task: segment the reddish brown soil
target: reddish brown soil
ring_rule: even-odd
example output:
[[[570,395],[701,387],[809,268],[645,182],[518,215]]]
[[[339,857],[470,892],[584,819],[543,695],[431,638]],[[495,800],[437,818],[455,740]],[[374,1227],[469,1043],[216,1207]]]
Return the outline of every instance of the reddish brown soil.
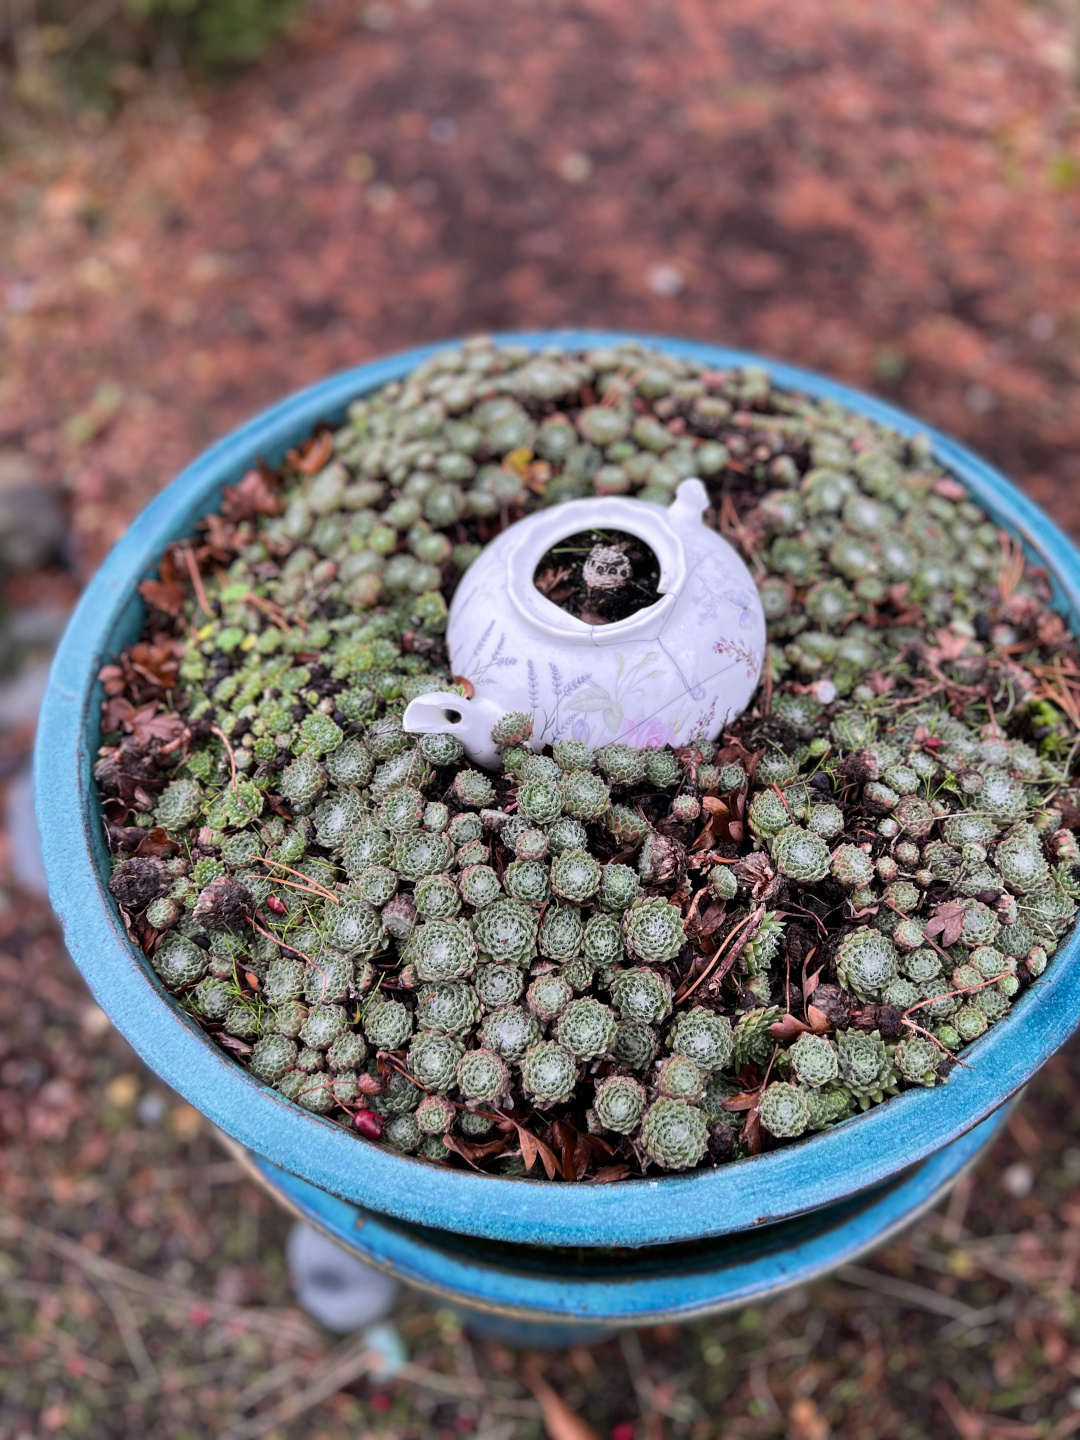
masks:
[[[255,73],[212,95],[170,100],[153,91],[104,134],[23,143],[0,174],[7,373],[0,385],[0,439],[29,446],[71,495],[80,566],[88,571],[142,503],[199,449],[257,407],[336,368],[418,341],[480,329],[569,325],[633,327],[757,347],[879,390],[981,447],[1079,535],[1080,365],[1080,112],[1066,11],[995,0],[977,5],[925,0],[869,7],[838,0],[672,0],[667,6],[627,5],[618,0],[453,0],[434,8],[326,6]]]

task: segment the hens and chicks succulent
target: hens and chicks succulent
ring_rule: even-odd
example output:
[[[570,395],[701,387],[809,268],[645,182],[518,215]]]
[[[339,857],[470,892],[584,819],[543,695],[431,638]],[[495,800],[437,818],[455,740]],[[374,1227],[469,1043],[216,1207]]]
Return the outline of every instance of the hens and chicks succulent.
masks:
[[[1031,666],[1072,644],[1034,572],[1002,581],[999,533],[917,440],[905,440],[839,408],[772,391],[762,371],[723,372],[628,345],[574,356],[471,341],[353,405],[341,430],[316,436],[248,510],[232,500],[232,526],[207,521],[200,588],[151,618],[170,625],[180,664],[175,744],[107,722],[97,769],[116,854],[110,887],[165,986],[256,1077],[306,1108],[430,1159],[473,1145],[480,1163],[515,1174],[522,1162],[490,1137],[560,1119],[596,1141],[606,1164],[684,1169],[824,1128],[908,1086],[933,1086],[947,1075],[952,1054],[996,1023],[1061,942],[1080,900],[1080,850],[1063,820],[1078,815],[1065,760],[1074,736]],[[455,579],[499,528],[537,505],[599,492],[663,503],[694,473],[733,504],[770,623],[769,673],[755,705],[717,746],[592,751],[571,733],[534,755],[529,715],[509,715],[494,730],[503,769],[492,776],[469,766],[453,736],[406,734],[400,714],[413,695],[453,686],[441,640]]]

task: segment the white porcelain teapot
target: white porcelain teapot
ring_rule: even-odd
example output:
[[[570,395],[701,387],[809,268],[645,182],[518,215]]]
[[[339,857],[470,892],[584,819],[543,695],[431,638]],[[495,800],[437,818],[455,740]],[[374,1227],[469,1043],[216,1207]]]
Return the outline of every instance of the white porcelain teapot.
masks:
[[[446,640],[453,674],[472,682],[472,699],[444,691],[414,699],[403,714],[404,729],[415,733],[448,732],[458,735],[473,762],[494,768],[500,761],[489,731],[506,713],[522,711],[533,717],[532,749],[570,737],[596,748],[615,741],[643,747],[712,739],[749,703],[758,682],[764,656],[765,620],[754,580],[735,550],[700,518],[710,502],[703,483],[697,478],[682,481],[669,508],[622,497],[602,497],[566,502],[522,519],[491,541],[466,572],[451,603]],[[647,543],[660,563],[659,600],[624,619],[592,625],[560,608],[537,589],[533,578],[540,559],[559,541],[587,530],[619,530]]]

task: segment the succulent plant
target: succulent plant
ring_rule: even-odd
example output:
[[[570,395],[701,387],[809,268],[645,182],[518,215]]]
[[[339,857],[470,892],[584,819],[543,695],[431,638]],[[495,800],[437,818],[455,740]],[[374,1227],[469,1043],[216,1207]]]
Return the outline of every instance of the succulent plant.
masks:
[[[559,899],[578,905],[582,904],[597,892],[601,879],[601,865],[586,850],[570,850],[562,853],[554,861],[551,868],[551,887]]]
[[[332,1070],[339,1071],[357,1070],[364,1062],[367,1056],[367,1046],[362,1036],[354,1030],[346,1030],[331,1044],[326,1053],[327,1063]]]
[[[785,927],[785,922],[772,911],[766,911],[754,936],[744,947],[740,958],[749,974],[755,975],[767,973],[780,954]]]
[[[632,955],[646,963],[659,964],[674,959],[685,941],[681,912],[677,906],[660,897],[638,899],[627,912],[624,924],[627,948]]]
[[[355,877],[372,864],[389,864],[394,854],[394,846],[389,836],[377,826],[367,825],[353,833],[342,848],[342,865],[348,875]]]
[[[427,920],[446,920],[454,917],[460,909],[461,899],[457,885],[449,875],[434,872],[417,882],[414,894],[414,901],[418,915]]]
[[[463,979],[470,975],[475,967],[477,951],[472,931],[466,922],[449,919],[427,921],[417,926],[413,932],[403,953],[405,963],[415,966],[417,976],[421,981],[438,982]]]
[[[646,752],[624,744],[610,744],[597,752],[596,760],[601,772],[613,786],[623,788],[631,786],[644,779],[646,774]]]
[[[386,936],[380,915],[373,907],[358,897],[340,902],[327,902],[323,912],[323,937],[326,944],[357,960],[367,960],[386,948]]]
[[[628,866],[616,863],[609,863],[603,867],[601,878],[599,898],[602,908],[606,911],[615,913],[624,911],[631,906],[640,893],[640,882],[635,871]]]
[[[611,804],[603,816],[603,824],[623,849],[636,850],[644,841],[649,831],[648,825],[637,810],[622,804]]]
[[[147,923],[156,929],[164,931],[176,924],[182,914],[182,907],[173,898],[163,897],[153,901],[146,907],[145,916]]]
[[[593,771],[596,763],[596,755],[585,742],[574,740],[558,740],[553,747],[553,757],[560,770],[568,773]]]
[[[374,760],[372,754],[358,739],[347,739],[326,756],[324,767],[329,778],[335,785],[344,786],[363,787],[369,783],[374,770]]]
[[[152,962],[156,971],[166,985],[177,989],[194,984],[203,978],[208,968],[209,960],[206,952],[184,936],[175,934],[168,937],[153,955]]]
[[[543,1107],[564,1102],[570,1098],[577,1080],[578,1066],[573,1053],[556,1041],[538,1041],[527,1050],[521,1064],[522,1083],[526,1093],[536,1106]]]
[[[788,825],[773,837],[770,847],[773,861],[778,871],[787,878],[806,884],[823,879],[828,872],[831,858],[827,845],[820,837],[800,827]]]
[[[412,1014],[399,1001],[377,997],[365,1007],[363,1018],[364,1033],[374,1049],[389,1051],[399,1049],[411,1036],[413,1028]]]
[[[423,821],[427,801],[422,791],[412,785],[402,785],[388,793],[379,807],[378,820],[381,828],[394,837],[418,830]],[[319,812],[321,806],[316,809],[316,820]]]
[[[345,1000],[353,990],[355,972],[354,960],[338,952],[323,948],[306,969],[304,992],[305,999],[312,1004]]]
[[[449,825],[447,833],[450,843],[456,847],[462,847],[472,842],[481,840],[483,833],[483,825],[478,815],[469,813],[459,813],[454,816]]]
[[[468,1100],[491,1103],[507,1089],[509,1082],[509,1071],[503,1059],[491,1049],[481,1048],[466,1051],[457,1064],[457,1084],[460,1091]]]
[[[891,1092],[895,1087],[895,1077],[886,1047],[877,1030],[870,1034],[849,1028],[837,1034],[838,1058],[841,1078],[861,1108],[865,1109],[872,1102],[879,1103],[887,1091]]]
[[[851,990],[864,1002],[878,997],[883,989],[896,977],[898,964],[895,946],[888,937],[873,929],[863,928],[846,936],[837,950],[836,961],[837,978],[844,987]]]
[[[644,753],[646,779],[650,785],[663,789],[670,788],[679,784],[683,777],[681,767],[675,755],[668,749],[648,749]]]
[[[610,803],[610,790],[600,777],[584,769],[575,769],[564,775],[559,786],[563,809],[566,815],[582,821],[595,821],[604,815]]]
[[[829,1128],[848,1116],[852,1107],[852,1097],[846,1087],[839,1083],[806,1092],[810,1105],[810,1117],[806,1128],[810,1131],[819,1131]]]
[[[774,1006],[761,1006],[748,1011],[738,1020],[732,1035],[730,1066],[737,1071],[749,1061],[761,1066],[765,1065],[775,1049],[776,1043],[768,1027],[779,1019],[779,1008]]]
[[[722,864],[715,864],[709,872],[709,887],[715,897],[720,900],[726,901],[734,899],[738,891],[738,884],[732,869]]]
[[[584,826],[578,819],[564,815],[556,819],[548,826],[547,833],[550,849],[553,855],[557,856],[571,850],[588,849],[588,837]]]
[[[736,761],[720,766],[717,787],[718,791],[722,794],[728,794],[734,791],[742,789],[746,784],[747,780],[746,772],[741,763]]]
[[[697,1165],[705,1153],[708,1141],[708,1133],[705,1119],[700,1110],[682,1100],[661,1098],[654,1102],[645,1114],[641,1129],[641,1143],[650,1161],[667,1170],[684,1170]]]
[[[536,978],[528,988],[526,1000],[529,1009],[542,1024],[548,1024],[564,1011],[573,999],[574,990],[563,974],[557,971],[547,971]]]
[[[564,904],[547,907],[539,927],[539,946],[541,954],[550,959],[564,962],[574,957],[580,951],[583,929],[580,911],[575,906]]]
[[[459,771],[455,778],[452,788],[454,798],[462,807],[478,809],[491,804],[495,797],[495,790],[489,778],[481,771],[465,769]]]
[[[471,985],[460,981],[451,981],[435,985],[427,985],[421,988],[416,1014],[416,1019],[421,1029],[459,1036],[465,1034],[481,1021],[481,1007],[475,991]]]
[[[671,1013],[672,1003],[672,992],[671,983],[663,973],[643,967],[617,971],[612,981],[611,988],[612,1000],[622,1019],[639,1021],[649,1025],[659,1023]]]
[[[294,1067],[306,1075],[313,1075],[326,1069],[326,1059],[322,1051],[314,1047],[304,1046],[299,1049]]]
[[[694,1061],[684,1056],[678,1054],[669,1056],[661,1062],[657,1075],[657,1087],[660,1095],[666,1098],[684,1100],[690,1104],[695,1104],[702,1098],[705,1077]]]
[[[525,965],[535,952],[538,921],[534,912],[520,901],[506,898],[486,907],[474,918],[473,929],[476,943],[484,955],[497,962]]]
[[[510,863],[504,872],[503,881],[507,894],[516,899],[529,904],[542,904],[550,897],[549,868],[537,860],[519,860]]]
[[[593,1108],[602,1127],[618,1134],[629,1135],[637,1130],[645,1105],[646,1096],[643,1087],[629,1076],[619,1075],[610,1075],[596,1084]]]
[[[440,1135],[448,1134],[453,1126],[456,1114],[455,1106],[443,1097],[438,1095],[429,1095],[422,1100],[414,1113],[415,1122],[422,1135]]]
[[[326,789],[327,773],[314,756],[306,753],[290,763],[281,774],[277,786],[278,790],[284,797],[295,805],[302,808],[312,805]]]
[[[582,949],[585,961],[591,969],[598,967],[614,967],[622,960],[624,953],[624,941],[621,925],[614,915],[602,911],[594,913],[584,928],[582,939]]]
[[[522,780],[527,781],[543,780],[553,783],[558,783],[562,775],[560,768],[555,760],[551,757],[541,754],[526,752],[522,770]]]
[[[484,1010],[496,1010],[512,1004],[520,998],[524,985],[524,977],[520,967],[507,965],[482,964],[477,966],[473,979],[474,988]]]
[[[389,1075],[380,1094],[371,1098],[371,1108],[384,1117],[415,1111],[423,1096],[423,1091],[406,1075],[395,1069]]]
[[[200,981],[191,992],[191,998],[199,1014],[211,1021],[223,1020],[234,1000],[234,993],[232,987],[210,976]]]
[[[646,1023],[631,1019],[624,1019],[617,1022],[611,1048],[612,1058],[631,1069],[640,1071],[650,1064],[657,1052],[658,1042],[655,1030]]]
[[[614,1012],[593,997],[584,997],[570,1002],[562,1011],[557,1021],[555,1033],[560,1044],[579,1060],[593,1059],[608,1052],[615,1038],[616,1020]]]
[[[365,901],[376,908],[381,908],[391,898],[398,888],[399,879],[398,872],[386,865],[371,865],[362,870],[354,879],[355,888]]]
[[[528,862],[540,862],[546,859],[550,849],[548,837],[544,831],[534,828],[524,828],[513,837],[513,849],[516,860]],[[509,843],[505,836],[504,843]]]
[[[754,795],[748,810],[748,818],[751,830],[757,835],[766,837],[776,835],[789,826],[792,818],[789,808],[780,794],[773,790],[761,790]]]
[[[533,718],[524,712],[511,712],[501,717],[492,728],[491,739],[494,744],[500,747],[523,744],[532,737],[533,729]]]
[[[941,1052],[931,1039],[912,1033],[899,1042],[893,1054],[893,1063],[903,1079],[910,1083],[925,1086],[934,1086],[939,1080],[936,1068],[941,1058]]]
[[[480,1036],[483,1045],[493,1050],[506,1060],[513,1062],[520,1061],[528,1048],[541,1038],[541,1028],[532,1013],[515,1004],[493,1011],[487,1015],[481,1025]]]
[[[406,1153],[413,1153],[419,1146],[423,1135],[413,1113],[406,1112],[393,1117],[383,1130],[383,1136],[393,1147]]]
[[[494,1122],[486,1113],[465,1109],[458,1114],[458,1127],[462,1134],[468,1137],[480,1137],[490,1132]]]
[[[839,1073],[839,1068],[836,1047],[825,1037],[810,1033],[802,1033],[789,1052],[792,1068],[800,1084],[815,1089],[834,1081]]]
[[[326,1050],[344,1031],[348,1021],[347,1012],[338,1004],[318,1004],[312,1006],[300,1031],[300,1038],[303,1043],[313,1049]]]
[[[408,1052],[408,1068],[416,1084],[423,1088],[443,1095],[455,1084],[457,1065],[465,1053],[465,1046],[452,1036],[429,1031],[420,1031],[410,1042]]]
[[[544,778],[538,778],[531,780],[526,780],[518,789],[518,811],[522,818],[535,825],[549,825],[557,819],[562,812],[562,802],[558,785],[554,781]]]
[[[795,1138],[808,1128],[811,1117],[811,1102],[808,1093],[797,1086],[784,1082],[772,1082],[763,1092],[758,1103],[758,1112],[761,1125],[770,1134],[777,1138]]]
[[[489,865],[480,864],[467,867],[461,873],[459,886],[462,897],[469,906],[478,910],[493,903],[502,895],[502,887],[496,873]]]
[[[253,1047],[248,1067],[258,1078],[271,1085],[275,1084],[294,1067],[298,1052],[295,1042],[287,1037],[275,1034],[269,1034],[258,1040]]]
[[[670,1044],[674,1053],[694,1060],[705,1074],[726,1067],[733,1057],[733,1037],[730,1022],[726,1017],[697,1005],[692,1010],[679,1012],[670,1035]]]
[[[156,824],[172,831],[180,830],[196,821],[203,811],[204,798],[202,789],[194,778],[182,777],[170,782],[162,792],[154,809],[154,817]],[[131,866],[131,860],[123,863]]]
[[[307,1008],[298,1001],[288,1001],[272,1007],[270,1022],[273,1033],[285,1035],[291,1038],[297,1037],[307,1016]]]

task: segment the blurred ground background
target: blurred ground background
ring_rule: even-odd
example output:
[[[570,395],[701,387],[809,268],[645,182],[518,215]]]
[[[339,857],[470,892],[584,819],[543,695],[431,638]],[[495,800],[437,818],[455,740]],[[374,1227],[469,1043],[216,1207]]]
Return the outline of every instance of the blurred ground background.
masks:
[[[355,1355],[291,1308],[281,1249],[288,1221],[244,1179],[191,1112],[144,1071],[81,988],[36,891],[26,762],[49,651],[80,586],[139,508],[211,439],[288,390],[385,350],[474,330],[561,325],[632,327],[760,348],[890,396],[983,449],[1080,538],[1080,13],[1075,0],[907,0],[902,6],[833,0],[372,0],[39,3],[0,6],[0,756],[7,830],[0,852],[7,897],[0,928],[0,1437],[329,1437],[527,1440],[545,1427],[521,1356],[463,1336],[453,1317],[408,1301],[400,1319],[414,1370],[389,1386],[363,1376]],[[719,1320],[545,1358],[544,1369],[570,1410],[546,1421],[552,1440],[783,1437],[787,1440],[1061,1440],[1080,1431],[1080,1046],[1072,1045],[1036,1082],[976,1177],[911,1234],[843,1277]],[[308,1407],[292,1418],[282,1402],[302,1390]]]

